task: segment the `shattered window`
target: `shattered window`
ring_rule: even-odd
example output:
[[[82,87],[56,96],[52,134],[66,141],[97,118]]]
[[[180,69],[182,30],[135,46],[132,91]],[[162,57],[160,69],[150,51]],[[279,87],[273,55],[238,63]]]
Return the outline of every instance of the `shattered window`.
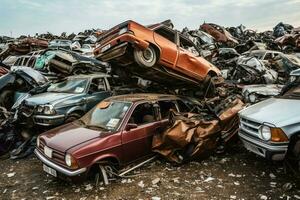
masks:
[[[177,100],[177,104],[179,108],[179,111],[182,112],[189,112],[190,110],[190,109],[185,103],[180,100]]]
[[[47,90],[49,92],[66,93],[75,93],[80,94],[78,93],[83,93],[87,86],[88,82],[88,80],[86,79],[80,79],[76,78],[78,79],[70,79],[57,83],[51,85]]]
[[[33,67],[35,63],[35,58],[33,57],[32,56],[29,60],[29,62],[27,64],[28,67]]]
[[[180,47],[192,53],[196,56],[199,56],[199,53],[196,48],[194,44],[190,41],[181,36],[180,39]]]
[[[103,101],[100,103],[80,119],[88,128],[97,128],[107,130],[117,130],[126,114],[131,105],[131,103],[125,102],[107,102]]]
[[[99,92],[104,91],[106,90],[105,83],[103,78],[96,78],[94,79],[93,79],[90,85],[90,87],[89,91],[94,92]]]
[[[160,28],[159,28],[153,31],[155,32],[162,36],[163,37],[174,43],[175,43],[175,33],[166,29],[167,28],[162,27]]]
[[[135,109],[130,118],[128,123],[131,123],[139,125],[150,123],[155,121],[155,117],[153,105],[149,103],[145,103],[138,105]]]
[[[177,111],[177,109],[175,103],[170,101],[159,101],[160,110],[162,119],[164,119],[168,118],[170,111],[170,110],[174,110]]]

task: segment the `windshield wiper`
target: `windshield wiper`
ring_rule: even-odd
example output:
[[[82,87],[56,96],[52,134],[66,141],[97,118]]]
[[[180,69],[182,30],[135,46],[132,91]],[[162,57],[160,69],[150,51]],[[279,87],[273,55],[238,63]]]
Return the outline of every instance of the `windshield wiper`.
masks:
[[[98,128],[102,129],[106,131],[110,131],[108,128],[102,125],[93,125],[87,124],[86,127],[89,128]]]

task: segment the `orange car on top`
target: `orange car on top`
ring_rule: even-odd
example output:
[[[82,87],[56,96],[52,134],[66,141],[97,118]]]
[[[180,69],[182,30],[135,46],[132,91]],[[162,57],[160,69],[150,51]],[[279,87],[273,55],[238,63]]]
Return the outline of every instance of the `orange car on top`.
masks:
[[[212,64],[200,56],[200,51],[193,42],[179,32],[169,27],[162,23],[151,25],[146,27],[133,21],[127,21],[112,28],[102,35],[100,42],[94,50],[95,57],[100,60],[111,63],[113,70],[120,71],[120,70],[125,71],[151,81],[167,84],[174,86],[181,84],[187,85],[187,83],[197,84],[205,82],[213,76],[220,76],[220,70]]]

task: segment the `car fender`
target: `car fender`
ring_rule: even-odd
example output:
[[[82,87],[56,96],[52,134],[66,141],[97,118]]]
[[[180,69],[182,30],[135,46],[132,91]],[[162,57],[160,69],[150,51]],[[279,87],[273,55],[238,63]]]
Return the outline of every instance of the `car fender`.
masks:
[[[85,111],[83,107],[79,106],[76,106],[71,108],[66,112],[66,116],[67,116],[72,113],[74,112],[78,112],[83,113],[81,112],[85,113]]]
[[[119,166],[120,162],[120,161],[116,155],[112,154],[103,154],[105,155],[101,155],[99,156],[94,158],[92,162],[91,161],[90,166],[92,166],[98,162],[103,161],[101,160],[111,159],[115,159],[118,163]]]

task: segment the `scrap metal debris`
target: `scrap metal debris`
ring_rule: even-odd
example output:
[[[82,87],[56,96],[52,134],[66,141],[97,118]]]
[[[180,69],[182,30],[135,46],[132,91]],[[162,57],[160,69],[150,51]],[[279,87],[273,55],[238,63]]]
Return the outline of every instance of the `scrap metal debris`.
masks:
[[[192,109],[187,113],[171,112],[168,129],[157,133],[153,139],[153,151],[162,155],[170,161],[180,163],[203,156],[212,152],[222,152],[227,144],[233,139],[237,132],[238,123],[237,112],[247,105],[255,103],[269,97],[279,95],[284,87],[288,86],[291,71],[300,68],[300,29],[281,22],[270,31],[260,32],[248,29],[242,25],[235,27],[224,27],[220,25],[209,23],[203,23],[198,29],[192,30],[185,28],[180,32],[175,29],[171,20],[143,27],[154,32],[150,38],[153,43],[150,47],[148,42],[134,42],[128,43],[116,38],[123,34],[132,34],[122,24],[107,31],[99,29],[86,30],[77,34],[68,34],[54,35],[49,33],[13,38],[4,36],[0,37],[0,155],[6,154],[13,159],[26,157],[34,150],[37,135],[30,135],[19,127],[20,121],[18,117],[19,107],[25,99],[44,92],[51,85],[69,77],[83,74],[106,73],[113,77],[116,87],[111,91],[113,95],[120,94],[119,88],[124,93],[150,92],[175,94],[179,95],[197,97],[201,105]],[[158,50],[163,48],[159,46],[161,39],[163,45],[170,45],[166,50],[174,49],[172,60],[167,61],[171,56],[163,51],[162,56],[165,61],[154,63],[160,59]],[[112,48],[107,42],[114,39],[120,46]],[[152,185],[157,185],[162,180],[158,178],[152,181]],[[37,134],[47,130],[36,126]],[[214,181],[213,177],[207,177],[206,182]],[[144,189],[145,185],[142,181],[137,184]],[[120,175],[126,175],[133,168]],[[110,54],[104,55],[105,50]],[[175,178],[173,182],[180,182]],[[198,187],[199,192],[204,191]],[[232,200],[237,197],[232,195]],[[87,190],[93,189],[87,186]],[[65,93],[60,95],[69,96]],[[236,181],[235,185],[241,184]]]
[[[198,113],[190,113],[182,114],[174,112],[171,112],[169,120],[170,124],[169,128],[160,134],[156,134],[153,139],[153,151],[159,153],[170,161],[181,163],[192,158],[203,156],[217,149],[218,145],[223,145],[226,143],[237,134],[238,120],[237,113],[244,107],[244,103],[237,97],[229,97],[213,109],[209,106],[215,103],[210,102],[205,104],[208,109],[204,109]]]

